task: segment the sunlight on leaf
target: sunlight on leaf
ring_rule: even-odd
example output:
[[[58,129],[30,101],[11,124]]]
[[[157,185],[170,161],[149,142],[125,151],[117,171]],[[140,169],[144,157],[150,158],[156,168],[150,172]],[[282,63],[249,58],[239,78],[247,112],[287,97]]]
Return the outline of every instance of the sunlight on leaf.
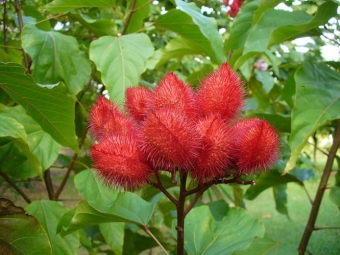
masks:
[[[145,34],[131,34],[125,35],[119,37],[107,36],[102,37],[97,40],[92,42],[90,48],[90,58],[96,65],[98,69],[102,74],[102,79],[109,93],[110,99],[118,103],[123,103],[126,88],[132,86],[137,86],[140,80],[140,76],[146,69],[146,61],[152,56],[154,49],[149,37]]]

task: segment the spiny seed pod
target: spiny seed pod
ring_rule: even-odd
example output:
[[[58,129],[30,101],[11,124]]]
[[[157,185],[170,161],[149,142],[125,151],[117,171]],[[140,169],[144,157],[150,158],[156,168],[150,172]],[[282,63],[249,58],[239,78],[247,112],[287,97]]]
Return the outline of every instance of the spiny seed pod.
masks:
[[[198,101],[200,112],[203,116],[208,116],[211,114],[215,114],[219,116],[227,122],[234,118],[243,105],[243,98],[244,94],[240,80],[236,73],[234,73],[228,65],[229,64],[223,63],[219,69],[214,72],[210,74],[204,79],[198,92]]]
[[[155,88],[153,102],[153,109],[169,108],[181,111],[189,117],[193,118],[197,118],[197,109],[196,102],[193,90],[181,80],[173,73],[168,73]]]
[[[121,113],[117,106],[108,100],[101,96],[100,96],[97,101],[92,108],[90,112],[90,129],[93,136],[97,141],[99,141],[108,136],[115,134],[125,133],[131,129],[134,125],[132,121],[126,116]]]
[[[143,121],[151,107],[151,104],[153,100],[153,92],[150,90],[146,88],[142,87],[130,87],[126,89],[126,98],[125,105],[131,117],[137,121]]]
[[[115,185],[113,186],[127,190],[132,190],[141,186],[149,181],[149,177],[152,171],[145,156],[142,154],[138,145],[136,137],[132,134],[128,134],[124,135],[115,135],[107,137],[97,144],[92,145],[90,148],[90,152],[94,163],[94,167],[97,171],[98,175],[103,178],[105,183],[109,186]]]
[[[276,131],[267,121],[256,118],[250,118],[237,123],[229,130],[234,139],[232,147],[234,151],[233,154],[233,161],[236,169],[242,174],[251,174],[257,170],[263,170],[271,166],[278,158],[279,139]]]
[[[196,129],[202,138],[202,148],[195,164],[195,167],[191,169],[192,177],[197,179],[201,183],[206,180],[211,179],[215,177],[223,177],[224,173],[227,169],[229,164],[229,160],[231,152],[231,138],[228,134],[228,129],[226,125],[219,117],[214,115],[210,115],[210,116],[198,122]]]
[[[195,130],[192,120],[183,115],[181,111],[167,108],[162,108],[157,110],[150,112],[141,127],[141,143],[142,151],[147,155],[149,160],[153,163],[154,167],[163,170],[174,171],[177,167],[180,169],[187,169],[191,167],[198,154],[198,150],[200,146],[200,141],[199,136]]]

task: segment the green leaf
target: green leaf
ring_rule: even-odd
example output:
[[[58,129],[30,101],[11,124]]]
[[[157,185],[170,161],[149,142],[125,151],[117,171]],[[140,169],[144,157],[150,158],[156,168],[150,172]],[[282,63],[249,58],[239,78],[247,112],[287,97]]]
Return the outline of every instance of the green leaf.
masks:
[[[100,224],[99,227],[102,234],[105,240],[110,247],[114,253],[114,254],[121,255],[123,254],[124,236],[125,227],[125,223],[106,223],[104,224]]]
[[[237,251],[232,255],[281,255],[294,254],[295,250],[293,251],[288,248],[284,245],[283,245],[279,242],[274,240],[267,235],[266,235],[262,238],[255,238],[254,240],[248,249],[240,251]]]
[[[17,207],[9,200],[4,198],[0,198],[0,224],[1,228],[0,235],[0,254],[20,254],[24,255],[39,254],[49,255],[52,254],[50,241],[42,225],[32,216],[27,214],[21,207]]]
[[[340,208],[340,187],[336,186],[333,186],[331,189],[329,194],[330,198],[331,201]]]
[[[2,116],[6,116],[11,117],[15,119],[22,124],[24,128],[27,135],[27,142],[31,150],[36,156],[39,160],[41,164],[43,170],[47,169],[54,163],[58,156],[61,147],[49,134],[42,130],[41,126],[29,116],[27,115],[25,111],[21,106],[11,107],[7,107],[0,105],[0,112]]]
[[[122,222],[133,223],[139,225],[146,225],[150,219],[154,209],[154,204],[145,201],[135,194],[133,193],[128,192],[124,193],[119,193],[116,199],[112,200],[83,201],[78,204],[76,208],[73,216],[68,225],[68,220],[63,220],[62,226],[58,226],[60,230],[62,228],[61,232],[65,235],[82,228],[98,224],[114,222]],[[69,214],[66,218],[70,218]]]
[[[26,211],[27,211],[38,219],[41,224],[42,224],[48,235],[52,245],[52,254],[55,255],[76,254],[78,249],[79,241],[79,233],[74,233],[66,237],[62,237],[56,232],[59,220],[62,218],[60,217],[68,211],[57,202],[53,201],[39,200],[41,201],[35,201],[26,206]]]
[[[146,69],[146,61],[153,55],[153,46],[149,38],[146,34],[131,34],[129,35],[124,35],[119,37],[107,36],[102,37],[92,42],[90,48],[90,58],[96,65],[98,69],[102,74],[102,79],[109,93],[110,99],[118,103],[123,103],[126,88],[132,86],[137,86],[139,82],[140,76]]]
[[[39,175],[42,176],[42,169],[41,164],[39,160],[36,155],[32,153],[30,146],[27,139],[27,135],[24,128],[22,124],[12,117],[8,117],[3,114],[0,114],[0,124],[1,122],[0,131],[0,169],[8,174],[13,177],[25,179]]]
[[[291,117],[286,115],[278,114],[276,114],[264,113],[255,112],[250,114],[246,117],[256,117],[266,119],[270,124],[274,126],[277,131],[282,132],[290,133],[291,131]]]
[[[295,106],[292,111],[292,130],[289,141],[289,145],[291,150],[291,156],[287,164],[284,172],[286,173],[295,167],[296,161],[299,156],[301,151],[308,139],[317,129],[325,124],[329,121],[340,118],[340,74],[323,63],[315,64],[310,61],[306,61],[303,67],[298,69],[295,74],[296,88]]]
[[[274,85],[274,79],[271,74],[267,71],[263,71],[258,69],[255,69],[255,75],[257,80],[262,83],[263,89],[266,94],[268,94],[270,92]]]
[[[5,63],[0,63],[0,87],[14,100],[23,107],[30,116],[41,125],[42,129],[49,134],[59,143],[67,147],[71,147],[75,151],[79,152],[78,145],[76,140],[74,118],[74,101],[67,95],[65,90],[61,84],[51,89],[41,87],[36,85],[31,76],[25,74],[25,68],[20,65],[13,63],[3,64]]]
[[[143,23],[144,19],[148,17],[150,12],[150,6],[151,2],[148,0],[136,0],[134,10],[129,10],[134,12],[133,13],[133,14],[127,28],[127,33],[135,33],[140,29],[143,27]],[[132,0],[130,4],[132,4],[133,1]],[[132,7],[131,5],[130,9]]]
[[[205,205],[192,209],[186,218],[185,225],[185,248],[189,255],[201,255],[222,254],[227,255],[239,250],[247,248],[255,237],[262,237],[264,234],[264,225],[258,220],[253,219],[244,209],[238,207],[229,209],[228,213],[221,221],[215,221],[209,209],[209,207]]]
[[[286,194],[287,185],[285,184],[281,184],[283,185],[273,186],[273,192],[275,200],[276,208],[276,209],[279,213],[284,214],[288,216],[287,199],[287,192]]]
[[[174,32],[181,36],[186,45],[190,49],[187,54],[192,54],[195,52],[209,56],[214,63],[220,64],[227,60],[223,51],[223,44],[222,37],[218,32],[216,20],[212,18],[204,16],[199,8],[193,3],[187,3],[183,1],[176,0],[177,9],[173,9],[158,18],[155,23],[156,27],[169,30]]]
[[[66,15],[72,18],[72,19],[77,21],[82,25],[95,33],[96,36],[115,35],[119,34],[118,33],[116,24],[113,21],[105,19],[93,19],[90,17],[84,14],[80,13],[69,13]]]
[[[83,88],[90,78],[91,70],[90,63],[84,52],[80,52],[78,43],[74,37],[65,35],[58,32],[47,32],[39,29],[33,25],[28,25],[24,27],[21,35],[22,41],[22,46],[32,59],[33,77],[38,84],[55,84],[62,81],[66,86],[70,94],[74,96]]]
[[[256,1],[247,1],[243,4],[241,9],[234,21],[231,30],[229,38],[226,42],[226,47],[227,51],[242,48],[248,37],[252,27],[252,21],[256,10],[257,10],[259,6],[259,2],[258,0]]]
[[[264,51],[271,46],[298,37],[299,35],[303,35],[307,32],[317,28],[321,25],[325,24],[332,17],[336,15],[337,5],[334,1],[327,1],[318,7],[317,13],[313,16],[303,11],[297,11],[289,12],[281,10],[270,9],[263,13],[260,20],[252,29],[244,45],[242,56],[235,62],[234,68],[237,69],[249,58],[259,53]],[[280,19],[276,18],[280,16]]]
[[[95,170],[93,169],[86,169],[77,174],[74,179],[75,184],[77,188],[81,195],[89,201],[97,201],[101,199],[111,200],[115,200],[117,197],[118,192],[114,190],[110,189],[106,186],[104,184],[102,180],[97,178],[96,177]]]
[[[70,0],[55,0],[41,8],[44,10],[47,10],[53,12],[58,12],[62,13],[65,12],[79,8],[89,8],[98,7],[102,8],[107,7],[114,7],[116,3],[116,0],[102,0],[98,1],[86,0],[76,0],[78,1]]]
[[[244,197],[249,200],[253,200],[254,199],[263,191],[268,188],[279,185],[285,184],[289,182],[294,182],[302,186],[303,186],[303,182],[301,181],[296,177],[292,175],[288,174],[286,174],[282,176],[279,172],[275,171],[269,171],[271,172],[266,172],[261,174],[261,175],[257,180],[256,178],[256,183],[255,185],[248,188],[246,192]]]

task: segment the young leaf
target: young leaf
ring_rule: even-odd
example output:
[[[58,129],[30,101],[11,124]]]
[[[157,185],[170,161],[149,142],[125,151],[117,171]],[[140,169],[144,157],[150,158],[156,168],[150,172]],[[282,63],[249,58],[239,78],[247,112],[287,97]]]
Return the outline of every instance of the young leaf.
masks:
[[[42,129],[49,134],[59,143],[67,147],[71,147],[74,151],[79,151],[75,133],[74,114],[74,101],[66,93],[65,89],[60,85],[50,89],[37,86],[31,76],[25,74],[25,68],[19,64],[13,63],[0,63],[0,87],[14,100],[23,107],[30,116],[41,125]]]
[[[306,61],[303,67],[297,70],[295,75],[296,87],[296,91],[295,106],[292,111],[292,132],[289,140],[289,144],[291,151],[291,156],[285,168],[284,173],[288,172],[295,167],[296,161],[302,149],[311,135],[320,127],[329,121],[340,118],[340,82],[339,84],[340,74],[323,63],[315,64],[310,61]]]
[[[55,0],[50,3],[49,3],[42,8],[43,10],[47,10],[53,12],[58,12],[62,13],[65,12],[79,8],[89,8],[98,7],[102,8],[107,7],[111,7],[115,6],[116,2],[116,0],[102,0],[98,1],[88,0],[76,0],[78,1],[70,0]]]
[[[98,69],[102,74],[102,80],[109,92],[110,100],[123,104],[126,88],[132,86],[137,86],[139,82],[140,76],[146,69],[146,61],[152,56],[154,49],[149,37],[145,34],[130,34],[128,35],[124,35],[119,37],[107,36],[102,37],[92,42],[90,48],[90,58],[96,65]]]
[[[78,43],[74,37],[64,35],[58,32],[47,32],[39,29],[33,25],[26,25],[23,30],[21,35],[22,41],[22,46],[26,52],[32,57],[33,77],[38,84],[55,84],[62,81],[66,86],[70,94],[74,96],[83,88],[90,78],[91,70],[90,63],[84,52],[80,52]]]
[[[207,255],[218,254],[222,254],[226,255],[231,254],[236,251],[248,247],[255,237],[263,237],[264,233],[264,227],[261,222],[252,218],[244,209],[236,207],[237,208],[230,208],[226,216],[221,221],[215,221],[209,209],[209,207],[204,205],[192,209],[188,215],[185,222],[185,248],[188,253],[194,255],[199,255],[203,254]]]
[[[213,62],[220,64],[227,60],[223,51],[223,43],[222,38],[217,29],[217,25],[216,20],[205,16],[202,14],[200,9],[193,3],[187,3],[183,1],[176,0],[176,2],[178,9],[171,10],[158,18],[155,24],[158,28],[166,29],[174,32],[180,35],[186,46],[190,46],[190,49],[187,54],[192,54],[195,52],[209,56]]]
[[[57,201],[51,201],[42,200],[38,201],[35,201],[28,205],[24,208],[31,214],[36,217],[43,226],[47,233],[51,242],[52,248],[52,254],[56,255],[75,254],[78,249],[79,241],[79,237],[78,233],[74,233],[66,237],[62,237],[56,232],[58,223],[61,217],[68,210],[61,206]]]
[[[27,214],[21,207],[17,207],[9,200],[4,198],[0,198],[0,224],[1,228],[0,235],[0,254],[20,254],[24,255],[37,254],[43,254],[48,255],[52,254],[50,241],[42,225],[32,216]]]

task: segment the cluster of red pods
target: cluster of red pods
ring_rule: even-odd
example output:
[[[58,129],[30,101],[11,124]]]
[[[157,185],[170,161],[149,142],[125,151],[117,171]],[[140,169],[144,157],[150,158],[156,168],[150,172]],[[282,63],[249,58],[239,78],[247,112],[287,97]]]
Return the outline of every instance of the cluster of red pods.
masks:
[[[255,171],[267,169],[277,160],[278,156],[279,139],[276,131],[266,120],[255,118],[243,119],[240,112],[244,104],[244,90],[239,77],[225,62],[215,72],[211,73],[204,79],[196,90],[181,80],[173,73],[167,74],[159,83],[153,91],[144,87],[130,87],[126,91],[125,109],[121,109],[116,105],[103,97],[99,97],[91,110],[90,119],[90,129],[93,137],[96,142],[90,147],[90,151],[94,166],[100,177],[104,179],[106,184],[127,190],[133,190],[147,183],[155,171],[186,172],[194,179],[201,183],[216,178],[224,178],[225,174],[235,173],[239,175],[250,174]]]

